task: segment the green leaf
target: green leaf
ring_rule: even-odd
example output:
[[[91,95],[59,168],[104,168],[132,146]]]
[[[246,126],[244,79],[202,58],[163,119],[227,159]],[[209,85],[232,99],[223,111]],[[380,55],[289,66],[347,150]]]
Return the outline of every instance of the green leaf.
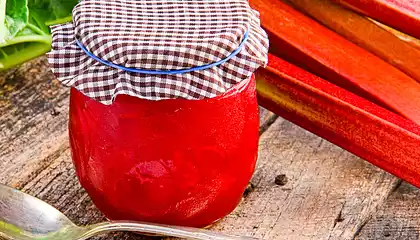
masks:
[[[10,68],[46,53],[51,49],[51,35],[49,25],[59,24],[71,21],[71,17],[73,8],[78,2],[78,0],[0,0],[0,71]]]
[[[0,36],[0,42],[4,42],[8,39],[12,38],[20,31],[25,28],[28,22],[29,12],[27,5],[27,0],[8,0],[6,3],[6,0],[1,0],[0,5],[0,24],[1,22],[0,31],[1,35]]]
[[[78,2],[78,0],[29,0],[28,5],[30,10],[30,14],[32,18],[37,24],[39,26],[43,23],[45,26],[49,26],[59,24],[71,21],[71,17],[73,8]]]
[[[6,0],[0,0],[0,43],[5,41],[6,33],[7,35],[8,30],[6,27]]]
[[[13,38],[6,42],[2,44],[0,42],[0,71],[6,70],[17,65],[21,64],[34,58],[42,55],[51,50],[51,35],[47,34],[39,34],[39,29],[32,25],[28,24],[28,26],[20,32]]]
[[[6,28],[7,26],[9,32],[9,36],[7,37],[13,37],[20,31],[24,28],[25,28],[27,23],[28,23],[29,14],[29,10],[27,4],[27,0],[7,0],[6,7]]]

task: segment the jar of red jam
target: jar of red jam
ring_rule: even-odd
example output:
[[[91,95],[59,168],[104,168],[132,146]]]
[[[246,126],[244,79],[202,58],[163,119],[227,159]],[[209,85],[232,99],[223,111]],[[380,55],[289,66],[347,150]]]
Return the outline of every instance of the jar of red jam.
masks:
[[[84,0],[74,9],[73,24],[55,26],[53,30],[54,42],[49,58],[54,72],[65,85],[71,87],[69,131],[72,155],[78,178],[96,205],[110,220],[135,220],[176,225],[204,227],[229,214],[238,204],[255,168],[258,149],[258,111],[255,80],[252,73],[260,66],[266,63],[268,42],[266,35],[259,25],[258,14],[249,7],[247,0],[216,1],[147,0],[123,1]]]

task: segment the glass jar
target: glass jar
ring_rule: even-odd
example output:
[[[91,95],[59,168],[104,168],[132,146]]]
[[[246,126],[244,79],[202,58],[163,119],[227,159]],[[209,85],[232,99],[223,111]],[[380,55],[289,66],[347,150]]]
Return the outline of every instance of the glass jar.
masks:
[[[125,95],[118,95],[112,105],[104,105],[99,102],[89,98],[75,89],[71,88],[70,119],[69,126],[73,161],[81,184],[87,191],[95,204],[110,220],[135,220],[177,225],[200,227],[206,226],[227,215],[237,206],[254,171],[257,157],[259,126],[258,110],[255,79],[252,77],[223,94],[213,98],[201,100],[174,99],[155,101],[142,99]]]

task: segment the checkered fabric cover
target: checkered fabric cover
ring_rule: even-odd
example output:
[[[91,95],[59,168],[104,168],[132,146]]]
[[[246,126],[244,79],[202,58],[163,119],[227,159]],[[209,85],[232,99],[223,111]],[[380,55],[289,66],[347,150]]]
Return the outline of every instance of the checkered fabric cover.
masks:
[[[151,100],[158,100],[179,98],[195,100],[214,97],[223,93],[242,81],[248,79],[258,67],[267,64],[268,38],[260,26],[258,13],[250,8],[247,0],[82,0],[73,11],[73,23],[53,26],[53,50],[49,54],[49,61],[53,71],[63,84],[77,89],[86,95],[105,104],[111,104],[117,95],[125,94]],[[77,43],[77,40],[89,52],[100,59],[123,67],[161,71],[187,69],[220,61],[228,57],[239,47],[246,34],[249,35],[239,53],[223,64],[206,69],[180,74],[154,74],[134,73],[106,65],[87,55]]]

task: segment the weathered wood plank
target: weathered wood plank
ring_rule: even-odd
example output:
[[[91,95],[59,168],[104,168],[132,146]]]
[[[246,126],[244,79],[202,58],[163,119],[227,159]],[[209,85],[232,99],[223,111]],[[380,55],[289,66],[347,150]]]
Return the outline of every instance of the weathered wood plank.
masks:
[[[61,87],[59,83],[55,80],[53,74],[49,71],[48,64],[45,58],[40,58],[25,65],[14,71],[10,71],[6,73],[1,73],[0,78],[2,83],[0,87],[0,167],[2,171],[0,178],[0,182],[5,183],[11,186],[20,188],[37,175],[37,173],[50,164],[66,148],[67,136],[66,132],[67,126],[67,115],[66,111],[68,104],[68,90]]]
[[[378,212],[371,219],[361,230],[356,239],[363,240],[377,239],[396,240],[416,240],[420,239],[420,189],[417,188],[405,182],[403,182],[389,198],[386,204],[379,208]]]
[[[271,114],[265,115],[266,123],[261,129],[266,130],[262,135],[260,143],[260,156],[257,169],[252,181],[255,188],[232,214],[212,227],[216,230],[244,235],[252,235],[266,239],[351,239],[360,227],[378,206],[382,204],[398,180],[360,159],[282,119],[278,119],[271,125],[276,118]],[[49,80],[54,78],[47,70],[45,59],[40,59],[33,65],[29,64],[26,68],[42,70],[20,70],[14,73],[20,79],[12,78],[19,84],[14,91],[7,91],[2,100],[4,104],[0,106],[0,126],[6,130],[0,133],[0,168],[4,171],[0,177],[0,182],[19,188],[46,201],[61,210],[77,223],[86,224],[103,220],[103,216],[96,210],[88,196],[78,183],[71,163],[67,140],[67,120],[68,90]],[[96,239],[145,239],[138,236],[118,234]],[[283,186],[279,186],[274,183],[276,176],[284,173],[289,181]],[[36,78],[29,71],[40,71]],[[52,109],[56,109],[61,113],[56,115]]]
[[[279,119],[262,135],[260,142],[260,156],[257,170],[252,181],[256,188],[238,208],[235,212],[216,225],[214,229],[225,231],[233,231],[244,234],[250,231],[258,237],[266,239],[352,239],[360,227],[386,198],[398,181],[396,178],[341,149],[313,135],[286,121]],[[278,174],[285,174],[289,182],[284,186],[278,186],[273,182]]]

